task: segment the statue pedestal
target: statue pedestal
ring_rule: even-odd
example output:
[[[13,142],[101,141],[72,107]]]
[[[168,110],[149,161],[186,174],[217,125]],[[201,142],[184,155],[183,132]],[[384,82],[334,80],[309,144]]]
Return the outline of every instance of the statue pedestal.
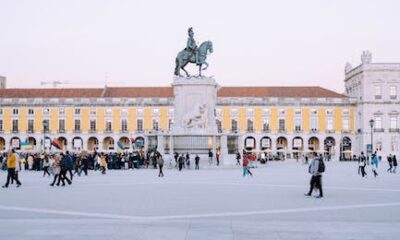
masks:
[[[172,84],[174,91],[174,123],[171,130],[172,135],[217,135],[217,130],[215,109],[216,105],[218,85],[214,79],[210,77],[180,77],[176,76]]]

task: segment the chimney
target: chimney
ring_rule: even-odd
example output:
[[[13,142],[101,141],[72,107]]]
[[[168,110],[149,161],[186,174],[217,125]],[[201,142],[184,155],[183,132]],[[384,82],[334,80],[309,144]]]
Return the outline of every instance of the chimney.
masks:
[[[6,77],[2,76],[0,76],[0,89],[5,89],[6,87]]]

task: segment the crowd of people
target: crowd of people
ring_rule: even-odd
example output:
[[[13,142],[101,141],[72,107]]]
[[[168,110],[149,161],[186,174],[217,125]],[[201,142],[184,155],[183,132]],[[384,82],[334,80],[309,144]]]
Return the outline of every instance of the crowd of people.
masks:
[[[13,149],[6,154],[0,154],[0,169],[7,170],[7,174],[6,183],[1,187],[8,188],[10,184],[15,184],[19,188],[22,184],[18,177],[21,170],[39,171],[43,171],[43,176],[54,177],[49,186],[60,186],[71,185],[75,175],[81,176],[81,174],[88,175],[88,170],[100,171],[102,174],[106,174],[107,169],[131,169],[143,167],[148,169],[151,164],[154,168],[159,170],[158,177],[164,177],[163,167],[165,162],[163,156],[155,150],[144,152],[143,150],[123,153],[107,153],[94,151],[90,153],[83,151],[79,153],[71,153],[67,151],[64,153],[42,154],[36,153],[18,153]],[[309,160],[311,160],[308,170],[311,175],[309,191],[304,195],[311,196],[313,192],[318,192],[317,198],[323,198],[322,181],[322,175],[325,171],[324,156],[315,152],[304,156],[303,163],[308,165]],[[366,157],[362,151],[359,156],[354,155],[353,160],[358,160],[358,173],[363,177],[367,176],[366,168],[370,166],[374,177],[378,177],[378,167],[382,159],[376,152]],[[243,177],[249,175],[253,177],[253,173],[249,169],[257,167],[257,162],[262,162],[255,153],[243,151],[243,157],[238,151],[236,154],[236,165],[242,166],[243,171],[242,173]],[[173,159],[169,159],[168,168],[175,168],[179,171],[191,168],[191,155],[189,152],[183,153],[173,152]],[[395,174],[398,164],[396,156],[391,154],[387,158],[388,167],[387,172]],[[214,158],[213,152],[209,149],[208,156],[209,165],[214,165],[219,166],[220,153],[217,151]],[[194,158],[195,171],[200,169],[200,156],[195,153]]]

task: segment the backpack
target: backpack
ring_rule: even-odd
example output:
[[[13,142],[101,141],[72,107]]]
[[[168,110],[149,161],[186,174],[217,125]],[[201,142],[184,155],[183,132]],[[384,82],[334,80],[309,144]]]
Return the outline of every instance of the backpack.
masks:
[[[323,160],[321,158],[319,161],[318,172],[323,173],[325,170],[325,165]]]

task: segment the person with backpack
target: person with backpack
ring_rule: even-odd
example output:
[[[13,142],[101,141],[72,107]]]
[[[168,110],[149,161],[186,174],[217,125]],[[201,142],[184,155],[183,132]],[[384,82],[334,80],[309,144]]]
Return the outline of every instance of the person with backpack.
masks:
[[[311,196],[313,189],[316,188],[319,190],[319,196],[316,196],[316,198],[322,198],[323,196],[322,183],[322,174],[325,170],[325,165],[322,157],[318,157],[318,156],[316,152],[314,152],[313,155],[314,156],[309,166],[309,173],[311,174],[310,187],[309,192],[304,195],[307,196]]]

